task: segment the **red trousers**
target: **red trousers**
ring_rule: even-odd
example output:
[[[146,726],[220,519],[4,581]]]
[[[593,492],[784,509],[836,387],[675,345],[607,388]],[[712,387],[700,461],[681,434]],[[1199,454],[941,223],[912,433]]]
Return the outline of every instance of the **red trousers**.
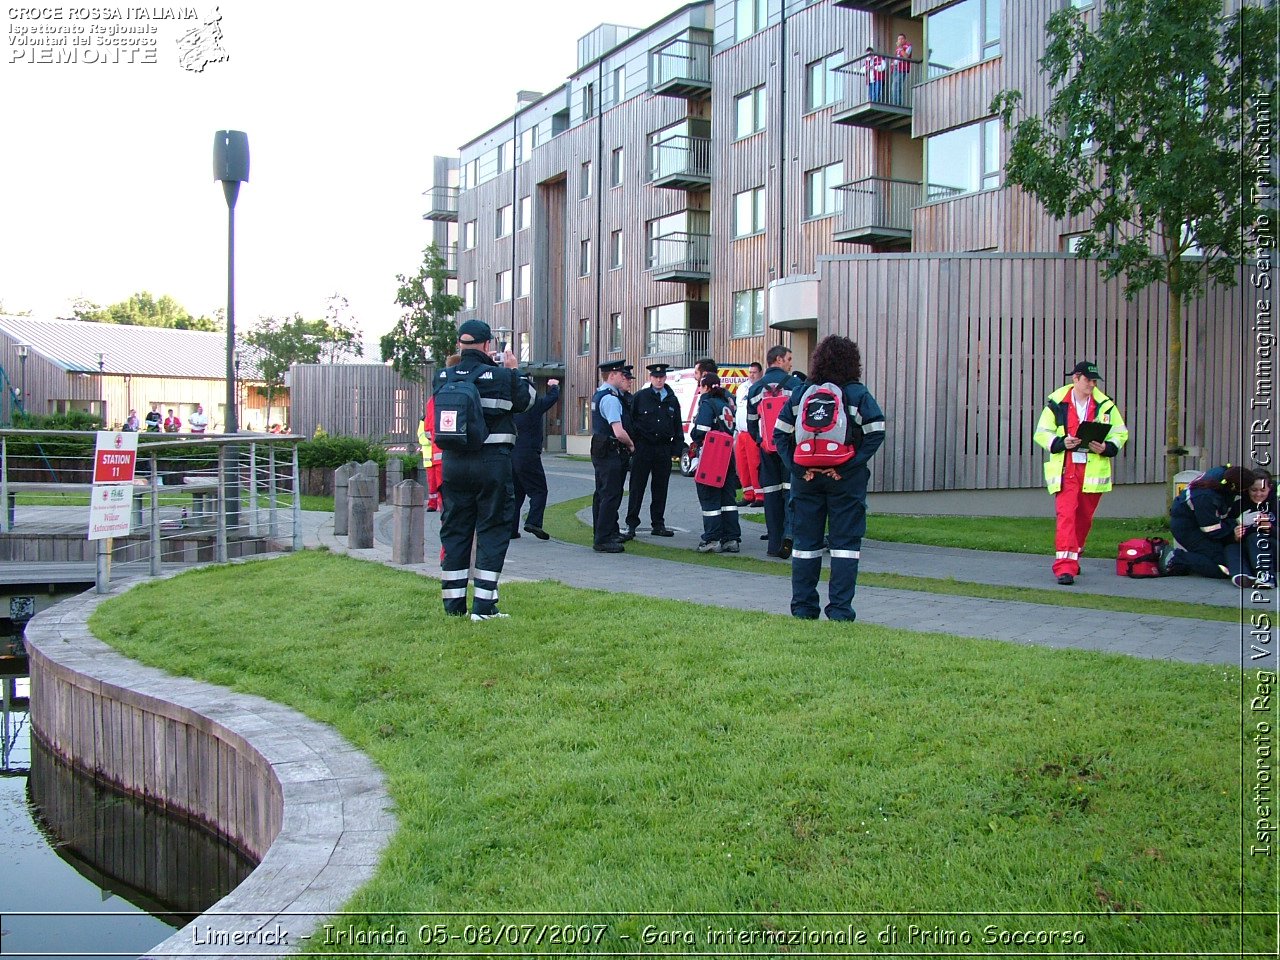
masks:
[[[1086,464],[1073,462],[1069,451],[1064,466],[1061,490],[1055,495],[1056,513],[1055,555],[1053,570],[1054,575],[1069,574],[1074,576],[1080,573],[1079,559],[1092,526],[1093,517],[1101,497],[1101,493],[1087,493],[1082,490]]]
[[[735,441],[735,464],[742,487],[742,499],[747,502],[763,502],[763,495],[759,490],[760,485],[759,472],[761,456],[759,447],[747,431],[739,431]]]

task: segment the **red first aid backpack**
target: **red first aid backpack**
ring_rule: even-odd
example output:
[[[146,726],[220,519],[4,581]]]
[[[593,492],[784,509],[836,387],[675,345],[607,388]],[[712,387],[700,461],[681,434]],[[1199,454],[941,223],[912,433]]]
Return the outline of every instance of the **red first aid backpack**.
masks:
[[[1159,564],[1162,550],[1169,543],[1161,538],[1136,538],[1119,543],[1116,565],[1116,575],[1134,578],[1154,578],[1164,575]]]
[[[855,456],[854,431],[844,401],[843,389],[827,381],[826,383],[808,385],[801,397],[795,431],[796,445],[793,458],[797,465],[805,467],[832,467],[844,464]]]
[[[761,447],[765,452],[776,453],[777,449],[774,437],[774,430],[779,416],[790,396],[783,391],[779,384],[768,384],[763,390],[757,406],[760,421]]]
[[[694,479],[696,483],[716,488],[723,488],[727,480],[729,466],[731,461],[733,446],[732,436],[724,431],[713,430],[706,435],[702,443],[698,466]]]

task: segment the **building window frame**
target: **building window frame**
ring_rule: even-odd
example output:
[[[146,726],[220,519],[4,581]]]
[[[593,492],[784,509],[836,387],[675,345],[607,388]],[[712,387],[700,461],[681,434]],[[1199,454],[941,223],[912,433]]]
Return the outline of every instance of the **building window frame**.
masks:
[[[1002,0],[961,0],[955,3],[925,15],[925,41],[923,47],[929,54],[929,60],[926,64],[926,79],[931,80],[1001,56],[1004,27],[1001,10]],[[940,37],[975,37],[976,46],[963,54],[959,60],[952,64],[934,62],[933,56],[934,40],[931,32],[940,29]],[[961,25],[950,21],[959,14],[967,14],[967,18]],[[962,29],[963,23],[972,24],[976,29]],[[937,21],[942,18],[941,27]],[[947,54],[944,46],[942,54]]]
[[[767,125],[767,95],[765,85],[761,84],[746,91],[735,98],[735,140],[741,140],[763,132]]]
[[[463,310],[474,310],[476,307],[476,292],[477,284],[475,280],[465,281],[463,288]]]
[[[806,65],[805,84],[805,111],[809,113],[824,109],[840,102],[844,96],[844,74],[834,69],[844,63],[844,51],[837,51],[829,55]]]
[[[511,299],[512,291],[512,272],[509,268],[505,270],[499,271],[495,274],[495,283],[496,287],[495,296],[495,303],[507,302]]]
[[[532,200],[531,195],[525,195],[519,199],[516,206],[515,225],[515,231],[519,231],[527,229],[531,226],[532,210]]]
[[[765,231],[767,222],[767,198],[765,185],[760,185],[734,194],[733,219],[733,239],[739,239],[759,234]]]
[[[471,250],[475,248],[476,244],[476,232],[477,221],[474,219],[466,221],[463,225],[462,238],[462,250]]]
[[[763,31],[767,25],[768,7],[767,0],[734,0],[733,7],[733,16],[734,38],[735,43],[743,41]]]
[[[844,183],[844,161],[837,161],[833,163],[806,171],[804,175],[805,197],[805,220],[814,220],[833,216],[842,212],[844,192],[836,188]]]
[[[623,254],[623,231],[620,229],[610,232],[610,269],[614,270],[622,267]]]
[[[616,188],[622,186],[625,173],[625,152],[623,146],[618,146],[611,152],[611,186]]]
[[[591,347],[590,339],[591,335],[590,318],[580,318],[578,326],[578,355],[583,356],[590,355]]]
[[[621,312],[611,313],[610,338],[610,353],[617,353],[623,351],[624,339],[623,316]]]
[[[520,264],[517,270],[515,282],[516,282],[515,296],[517,299],[528,297],[531,292],[531,264]]]
[[[579,199],[587,199],[591,197],[593,188],[592,181],[592,161],[585,161],[580,165],[579,182]]]
[[[999,119],[993,117],[982,119],[925,137],[925,204],[941,202],[976,193],[1000,188],[1003,180],[1003,145]],[[934,180],[936,169],[930,158],[939,143],[948,137],[952,138],[943,152],[951,156],[961,156],[967,153],[975,161],[967,171],[969,182],[958,185],[936,184]],[[972,136],[972,141],[959,140],[956,136],[963,133]]]
[[[513,225],[514,209],[512,204],[506,204],[498,207],[495,213],[495,238],[500,238],[510,235],[513,231]]]
[[[765,327],[764,319],[765,305],[765,292],[763,288],[751,288],[734,292],[731,319],[731,338],[741,338],[764,335]]]
[[[579,277],[585,277],[590,276],[592,272],[591,253],[591,242],[590,238],[580,240],[579,255]]]

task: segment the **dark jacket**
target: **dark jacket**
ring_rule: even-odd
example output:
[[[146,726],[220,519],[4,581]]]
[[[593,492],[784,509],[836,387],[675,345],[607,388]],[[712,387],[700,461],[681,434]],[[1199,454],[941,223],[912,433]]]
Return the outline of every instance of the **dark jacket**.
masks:
[[[695,423],[691,430],[691,437],[694,443],[701,443],[709,432],[714,430],[732,435],[735,407],[732,399],[703,395],[699,403]]]
[[[540,453],[544,443],[544,416],[560,399],[560,386],[549,387],[543,398],[535,401],[526,411],[515,416],[514,421],[517,433],[515,451],[522,453]]]
[[[1235,529],[1238,516],[1246,508],[1238,494],[1219,484],[1227,468],[1220,466],[1206,471],[1174,500],[1170,513],[1171,526],[1178,525],[1198,528],[1201,534],[1212,540],[1230,543],[1235,541]]]
[[[786,392],[790,393],[804,382],[778,366],[770,366],[758,381],[754,383],[748,391],[745,401],[747,405],[747,429],[750,436],[759,443],[761,439],[758,405],[763,392],[768,385],[777,384]]]
[[[529,379],[516,371],[499,365],[487,354],[480,350],[468,349],[462,351],[460,363],[440,371],[434,379],[433,393],[449,380],[461,379],[476,368],[477,364],[488,367],[474,382],[480,395],[489,434],[485,445],[505,445],[510,448],[517,441],[514,415],[528,409],[536,399],[536,391]]]
[[[632,402],[631,419],[634,430],[631,437],[637,443],[672,447],[676,456],[683,443],[683,423],[679,400],[670,388],[666,388],[666,399],[659,398],[658,392],[651,386],[646,386],[636,393]]]

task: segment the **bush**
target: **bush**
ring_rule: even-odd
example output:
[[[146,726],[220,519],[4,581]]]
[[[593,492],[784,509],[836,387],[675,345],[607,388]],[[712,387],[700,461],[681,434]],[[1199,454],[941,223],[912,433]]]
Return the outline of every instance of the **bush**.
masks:
[[[304,468],[317,468],[334,469],[352,461],[360,463],[371,460],[384,467],[387,460],[387,451],[381,443],[362,438],[330,435],[326,434],[298,444],[299,467]]]
[[[401,454],[400,458],[402,465],[402,475],[407,477],[413,475],[415,470],[421,468],[422,464],[422,458],[420,454]]]
[[[92,456],[95,445],[95,437],[68,435],[64,437],[51,436],[41,437],[10,436],[6,445],[9,456],[34,456],[76,458],[87,458]],[[42,415],[15,412],[13,419],[15,429],[57,432],[94,431],[104,429],[99,416],[79,411],[72,411],[64,414]]]

